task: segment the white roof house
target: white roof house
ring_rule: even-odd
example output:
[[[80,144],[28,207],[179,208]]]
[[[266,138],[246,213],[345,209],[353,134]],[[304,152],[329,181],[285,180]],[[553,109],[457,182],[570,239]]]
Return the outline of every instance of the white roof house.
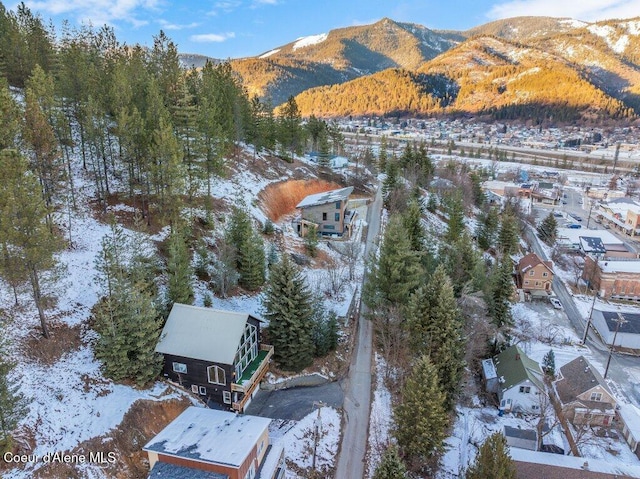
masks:
[[[347,201],[353,190],[353,186],[329,191],[310,195],[304,198],[295,208],[303,208],[313,206],[321,205],[338,201]]]
[[[204,361],[228,364],[233,364],[235,356],[243,335],[250,314],[219,310],[175,303],[168,317],[155,350],[159,353],[187,357]]]

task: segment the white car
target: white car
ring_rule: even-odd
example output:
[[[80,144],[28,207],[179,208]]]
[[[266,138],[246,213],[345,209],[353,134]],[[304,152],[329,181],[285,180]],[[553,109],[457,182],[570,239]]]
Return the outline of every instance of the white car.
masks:
[[[556,297],[550,297],[549,300],[552,305],[555,309],[562,309],[562,305],[558,298]]]

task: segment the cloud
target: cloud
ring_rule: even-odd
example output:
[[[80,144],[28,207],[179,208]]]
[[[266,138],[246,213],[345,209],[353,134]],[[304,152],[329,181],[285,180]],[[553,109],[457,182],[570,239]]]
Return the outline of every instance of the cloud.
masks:
[[[164,30],[176,30],[191,29],[200,26],[200,22],[194,22],[187,24],[179,24],[171,23],[161,18],[158,22]]]
[[[225,33],[220,33],[198,34],[190,36],[190,40],[194,42],[203,43],[216,43],[223,42],[227,40],[235,37],[235,32],[229,32]]]
[[[74,16],[81,21],[88,21],[96,25],[109,24],[115,21],[125,21],[135,26],[146,25],[148,21],[140,19],[151,12],[158,12],[164,0],[36,0],[32,1],[26,0],[26,4],[30,9],[52,15],[62,15]]]
[[[640,3],[636,0],[583,0],[570,2],[554,0],[510,0],[494,4],[487,15],[491,19],[498,19],[519,16],[539,16],[568,17],[580,20],[591,21],[618,18],[640,17]]]

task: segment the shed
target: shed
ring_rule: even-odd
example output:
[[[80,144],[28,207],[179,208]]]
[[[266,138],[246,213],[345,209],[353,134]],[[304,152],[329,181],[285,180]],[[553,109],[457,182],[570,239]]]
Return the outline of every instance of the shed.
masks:
[[[497,374],[495,366],[492,359],[489,358],[482,361],[482,369],[483,377],[487,391],[497,393],[499,383]]]
[[[536,451],[538,440],[537,431],[533,429],[524,429],[508,426],[504,426],[504,435],[507,443],[510,447],[514,447]]]
[[[632,451],[640,458],[640,449],[638,446],[640,443],[640,410],[635,406],[631,404],[621,404],[617,412],[618,416],[623,426],[623,434]]]

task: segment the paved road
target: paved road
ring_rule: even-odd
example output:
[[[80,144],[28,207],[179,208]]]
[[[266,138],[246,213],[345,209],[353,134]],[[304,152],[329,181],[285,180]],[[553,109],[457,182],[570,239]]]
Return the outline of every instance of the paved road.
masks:
[[[372,322],[365,319],[366,307],[363,303],[358,320],[358,332],[356,352],[352,359],[346,384],[346,391],[343,409],[345,424],[340,451],[338,458],[335,479],[357,479],[364,478],[364,464],[368,433],[370,410],[372,363]],[[382,201],[381,188],[379,184],[375,198],[370,207],[367,214],[368,229],[364,254],[366,259],[371,252],[380,230],[380,216],[382,208]]]
[[[275,419],[300,420],[315,410],[318,402],[336,409],[341,408],[344,400],[344,395],[342,387],[339,382],[331,382],[324,385],[309,387],[298,387],[274,391],[266,391],[261,389],[245,411],[248,414]]]

